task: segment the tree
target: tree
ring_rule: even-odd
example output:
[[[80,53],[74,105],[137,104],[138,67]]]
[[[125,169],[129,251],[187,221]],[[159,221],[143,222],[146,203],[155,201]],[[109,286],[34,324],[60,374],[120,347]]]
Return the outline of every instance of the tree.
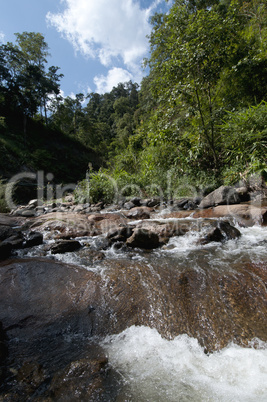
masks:
[[[242,104],[247,99],[250,103],[253,97],[257,103],[262,99],[266,74],[266,57],[262,57],[262,46],[255,36],[249,39],[248,30],[248,18],[241,13],[244,2],[228,1],[176,0],[167,15],[156,14],[152,19],[153,28],[150,36],[151,56],[146,64],[150,67],[149,82],[150,91],[155,101],[156,108],[152,109],[150,117],[153,138],[164,141],[168,138],[177,146],[177,157],[191,165],[195,164],[199,168],[213,170],[215,174],[219,175],[223,156],[223,142],[220,129],[222,119],[227,110]],[[252,65],[256,72],[251,84],[252,70],[248,67]],[[241,91],[237,88],[242,79]],[[230,81],[234,90],[228,87]],[[236,74],[235,70],[239,70],[239,78]],[[263,31],[261,27],[261,36]]]
[[[46,67],[48,52],[48,46],[44,39],[43,35],[39,33],[29,32],[24,32],[15,34],[17,45],[9,43],[0,46],[0,70],[1,86],[5,92],[5,103],[12,108],[17,108],[23,111],[25,118],[30,115],[32,118],[39,108],[41,115],[44,108],[46,121],[47,119],[47,102],[50,95],[59,95],[59,80],[63,75],[57,73],[59,67],[51,66],[47,72]]]

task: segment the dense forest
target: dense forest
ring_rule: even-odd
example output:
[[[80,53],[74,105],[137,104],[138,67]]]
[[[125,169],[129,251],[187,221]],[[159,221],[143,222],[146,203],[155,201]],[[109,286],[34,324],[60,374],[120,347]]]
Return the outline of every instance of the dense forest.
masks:
[[[144,195],[162,195],[170,197],[189,195],[194,191],[249,179],[252,174],[257,173],[266,181],[267,175],[267,98],[267,6],[264,0],[175,0],[168,14],[155,14],[151,20],[150,55],[144,62],[149,72],[140,85],[132,82],[121,83],[105,94],[91,93],[62,98],[60,92],[61,69],[56,66],[48,66],[49,47],[42,34],[30,32],[16,33],[16,43],[1,44],[0,50],[0,174],[4,180],[23,169],[50,171],[55,175],[55,180],[63,182],[82,180],[90,166],[91,199],[96,202],[99,198],[109,203],[114,196],[114,180],[118,189],[129,195],[141,190]],[[77,193],[82,193],[85,182],[81,181]]]

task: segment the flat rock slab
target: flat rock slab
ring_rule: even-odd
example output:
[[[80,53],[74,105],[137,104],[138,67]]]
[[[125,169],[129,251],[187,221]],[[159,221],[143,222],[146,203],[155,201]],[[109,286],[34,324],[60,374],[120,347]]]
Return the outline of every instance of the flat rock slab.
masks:
[[[193,211],[180,211],[162,214],[162,218],[175,218],[180,219],[188,217],[195,218],[225,218],[230,219],[237,222],[243,226],[249,227],[257,224],[265,226],[267,225],[267,206],[256,206],[248,204],[235,204],[233,205],[221,205],[205,209],[200,209]]]
[[[153,268],[140,262],[107,260],[102,261],[102,275],[81,268],[44,259],[10,260],[0,265],[0,319],[9,339],[38,339],[38,349],[46,337],[67,334],[86,334],[86,336],[103,336],[120,332],[132,325],[145,325],[157,329],[163,336],[170,338],[185,333],[198,339],[200,343],[210,351],[222,348],[232,341],[242,344],[256,337],[267,342],[267,301],[266,297],[267,271],[267,264],[238,263],[228,268],[230,272],[207,269],[198,270],[191,267],[179,268],[161,260],[153,262]]]

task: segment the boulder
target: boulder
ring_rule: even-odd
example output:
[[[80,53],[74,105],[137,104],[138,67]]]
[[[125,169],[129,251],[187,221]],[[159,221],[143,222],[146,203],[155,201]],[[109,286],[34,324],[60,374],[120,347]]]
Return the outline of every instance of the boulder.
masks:
[[[238,204],[240,203],[240,198],[238,193],[234,187],[228,186],[222,186],[212,192],[205,197],[203,199],[200,203],[199,206],[200,209],[212,207],[219,205],[223,205]]]
[[[127,239],[126,244],[130,247],[135,247],[145,249],[153,249],[157,248],[162,245],[159,235],[153,231],[143,228],[135,228],[132,235]]]
[[[230,222],[224,221],[219,221],[217,225],[217,227],[215,227],[208,231],[204,238],[199,239],[198,242],[200,244],[206,244],[212,242],[220,242],[228,240],[235,239],[239,238],[241,235],[240,231],[229,223]]]
[[[143,219],[148,219],[150,218],[151,208],[142,206],[144,207],[135,207],[128,211],[123,212],[124,214],[127,218],[136,220]]]
[[[224,236],[225,240],[237,239],[238,238],[241,236],[241,232],[235,227],[230,224],[229,222],[225,221],[219,221],[218,224],[219,229],[220,229]]]
[[[25,240],[24,247],[26,248],[33,247],[39,245],[41,245],[43,242],[43,234],[38,232],[30,231],[28,234],[27,232],[25,236]]]
[[[3,260],[9,257],[10,257],[12,250],[12,245],[10,243],[6,242],[1,242],[0,245],[0,260]]]
[[[23,248],[24,244],[24,239],[22,233],[17,233],[13,235],[7,238],[7,239],[2,242],[5,243],[9,243],[11,245],[12,249],[19,249]]]
[[[129,202],[125,202],[123,207],[127,210],[129,210],[137,206],[131,201],[127,201]]]
[[[15,230],[12,227],[4,225],[0,225],[0,241],[2,241],[14,235],[15,234],[16,234]]]
[[[190,266],[181,267],[177,262],[155,260],[149,264],[138,261],[117,260],[102,261],[104,275],[77,267],[59,263],[49,260],[32,258],[28,260],[13,260],[1,266],[0,299],[0,320],[3,324],[10,339],[17,338],[10,355],[11,360],[28,353],[48,360],[51,365],[65,340],[69,348],[67,353],[61,350],[63,359],[67,359],[69,354],[75,347],[74,342],[67,342],[64,335],[75,335],[72,339],[78,339],[77,335],[84,335],[82,347],[79,343],[78,352],[84,351],[88,342],[88,337],[99,337],[118,333],[133,325],[145,325],[158,330],[161,335],[169,339],[181,334],[186,334],[197,339],[210,352],[227,346],[231,341],[242,345],[257,337],[267,342],[266,323],[267,306],[266,301],[267,263],[248,263],[237,261],[229,267],[222,270],[214,269],[208,264],[201,269]]]
[[[141,205],[141,198],[139,197],[135,197],[131,199],[130,202],[132,202],[136,207],[137,205],[137,207]]]
[[[117,242],[125,242],[133,233],[133,228],[129,226],[125,225],[124,226],[112,229],[107,233],[107,237],[112,243]]]
[[[59,241],[52,245],[50,249],[52,254],[59,254],[68,252],[72,252],[77,250],[82,247],[81,246],[80,242],[79,242],[75,240],[62,240],[64,241]]]

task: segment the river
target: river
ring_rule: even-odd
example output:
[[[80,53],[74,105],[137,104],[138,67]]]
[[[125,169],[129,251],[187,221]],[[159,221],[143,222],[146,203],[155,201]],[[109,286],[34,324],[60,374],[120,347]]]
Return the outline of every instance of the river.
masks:
[[[240,268],[249,263],[258,264],[266,264],[267,250],[267,227],[255,226],[248,228],[238,227],[242,235],[239,239],[230,240],[222,244],[213,242],[206,245],[200,245],[197,241],[203,234],[199,232],[190,232],[183,236],[173,237],[168,244],[161,249],[148,252],[135,249],[130,251],[113,247],[102,251],[104,259],[96,262],[86,256],[84,249],[74,253],[58,254],[50,258],[80,266],[87,270],[98,273],[107,285],[110,264],[115,261],[120,261],[122,265],[127,261],[129,269],[139,277],[142,288],[147,294],[150,302],[149,315],[146,320],[149,325],[142,325],[142,320],[136,325],[131,325],[119,333],[96,338],[108,355],[109,363],[120,376],[120,389],[118,401],[223,401],[267,401],[267,343],[260,339],[254,338],[241,346],[240,335],[238,344],[231,342],[222,348],[219,347],[210,353],[205,346],[205,340],[199,343],[194,334],[199,334],[198,339],[206,338],[201,333],[201,326],[206,327],[202,330],[216,333],[217,327],[212,323],[217,321],[223,326],[219,317],[210,318],[212,314],[221,314],[229,315],[229,303],[242,305],[242,301],[227,298],[226,290],[232,285],[222,281],[231,282],[231,277],[241,284],[238,292],[242,286],[243,277]],[[170,317],[173,313],[176,321],[178,312],[171,311],[179,308],[167,294],[173,292],[169,282],[175,281],[177,272],[184,275],[189,306],[185,310],[188,315],[185,319],[192,322],[193,327],[188,328],[186,333],[174,334],[178,331]],[[249,304],[253,305],[255,296],[262,297],[258,289],[265,294],[263,302],[266,306],[266,286],[262,283],[262,279],[257,277],[257,272],[249,273],[257,281],[258,285],[251,284],[245,295]],[[220,275],[220,285],[224,290],[217,294],[219,287],[212,295],[207,285],[210,276]],[[98,238],[80,238],[81,243],[92,249],[96,249]],[[38,247],[19,257],[37,257],[41,255],[42,245]],[[192,272],[198,276],[198,286],[191,286]],[[220,298],[224,308],[217,310],[212,308]],[[261,328],[266,328],[266,319]],[[253,320],[253,313],[247,320]],[[233,315],[232,320],[240,320]],[[122,277],[127,271],[121,271]],[[146,267],[146,272],[139,267]]]

